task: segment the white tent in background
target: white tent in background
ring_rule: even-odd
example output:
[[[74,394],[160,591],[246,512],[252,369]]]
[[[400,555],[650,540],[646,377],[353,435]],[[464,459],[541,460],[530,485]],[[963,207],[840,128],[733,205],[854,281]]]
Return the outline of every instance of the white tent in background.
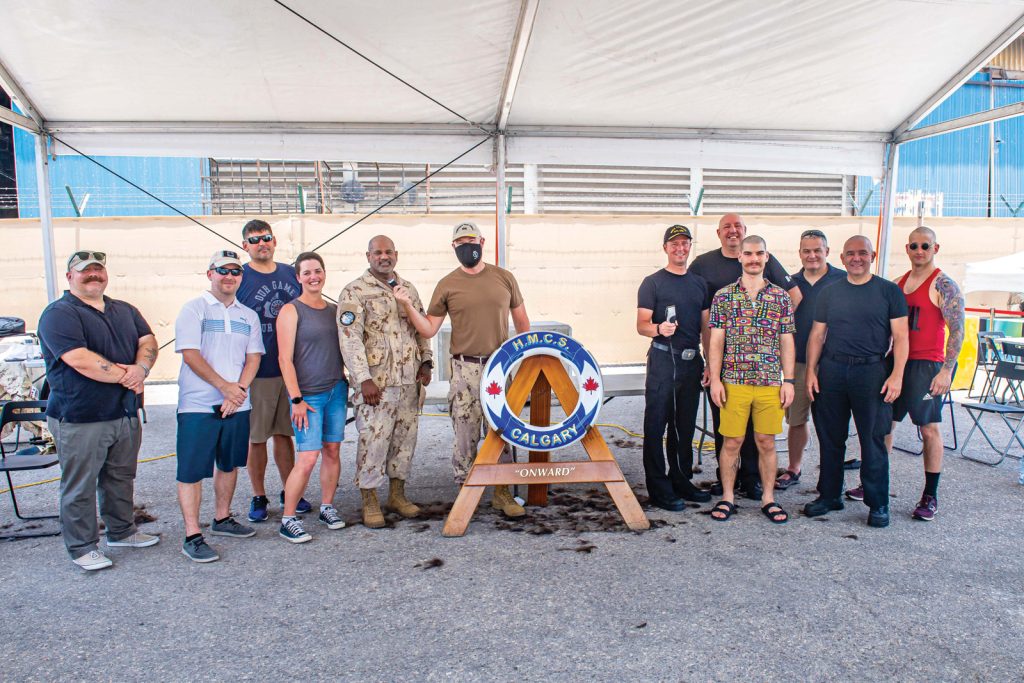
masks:
[[[963,289],[965,293],[980,291],[1011,292],[1024,292],[1024,251],[990,260],[970,263],[966,264],[966,272],[963,285]]]
[[[49,154],[228,156],[276,159],[329,158],[408,162],[493,164],[497,180],[496,197],[504,197],[506,163],[669,166],[884,175],[878,266],[884,272],[899,146],[907,141],[1024,114],[1023,102],[915,129],[926,115],[1024,31],[1024,0],[864,1],[853,3],[812,0],[708,0],[624,2],[617,0],[346,0],[200,0],[111,2],[107,0],[0,0],[0,82],[25,115],[0,107],[0,120],[37,134],[38,177],[48,286],[51,299],[57,292],[46,159]],[[504,211],[497,211],[499,262],[504,256]]]

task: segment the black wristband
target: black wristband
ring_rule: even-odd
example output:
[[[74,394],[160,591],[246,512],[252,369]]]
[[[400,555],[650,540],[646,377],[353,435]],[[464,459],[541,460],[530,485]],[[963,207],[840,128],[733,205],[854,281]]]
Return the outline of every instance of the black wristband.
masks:
[[[795,379],[786,379],[785,377],[782,381],[789,384],[795,385]]]
[[[302,396],[298,396],[300,397],[291,398],[291,403],[295,405],[297,405],[303,402],[303,400],[304,400]]]

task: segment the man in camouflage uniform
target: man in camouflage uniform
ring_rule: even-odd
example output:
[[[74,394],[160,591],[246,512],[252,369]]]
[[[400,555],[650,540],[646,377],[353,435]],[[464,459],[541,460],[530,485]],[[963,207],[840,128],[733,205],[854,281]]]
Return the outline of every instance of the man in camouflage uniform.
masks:
[[[363,496],[363,525],[373,528],[384,527],[384,518],[375,492],[387,475],[390,482],[390,492],[385,507],[407,518],[415,517],[421,509],[406,498],[404,490],[416,444],[420,387],[429,383],[433,366],[430,342],[418,334],[395,299],[393,289],[400,285],[407,290],[418,311],[424,309],[414,286],[393,272],[399,255],[389,237],[381,235],[371,239],[366,255],[370,267],[362,276],[345,286],[339,298],[338,317],[340,344],[346,367],[351,375],[357,428],[359,432],[355,481]]]

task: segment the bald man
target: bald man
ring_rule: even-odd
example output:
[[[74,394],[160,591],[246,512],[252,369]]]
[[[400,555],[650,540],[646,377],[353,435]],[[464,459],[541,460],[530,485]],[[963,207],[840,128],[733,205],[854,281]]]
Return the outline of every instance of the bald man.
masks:
[[[722,247],[702,254],[693,261],[688,271],[703,278],[708,284],[708,297],[704,308],[710,308],[713,297],[719,290],[738,281],[744,272],[740,262],[741,244],[747,233],[747,227],[739,214],[729,212],[720,219],[717,232]],[[740,467],[738,477],[737,492],[742,492],[748,499],[761,500],[762,492],[758,463],[759,455],[755,440],[752,421],[750,422],[740,450]],[[764,279],[788,292],[792,302],[792,308],[795,312],[802,298],[800,288],[774,255],[770,255],[763,271]],[[720,433],[720,409],[709,397],[714,428],[716,456],[720,456],[724,439]],[[710,348],[710,331],[705,329],[703,336],[703,348]],[[722,493],[720,474],[718,482],[713,490],[717,495]],[[708,382],[707,370],[705,370],[705,386]]]
[[[821,450],[820,458],[819,497],[804,507],[804,513],[811,518],[842,508],[843,467],[851,413],[856,425],[861,451],[861,476],[864,489],[864,501],[870,509],[867,523],[875,528],[889,525],[889,469],[885,438],[891,428],[892,404],[900,395],[908,351],[908,312],[906,299],[896,284],[870,273],[876,255],[870,240],[863,236],[853,236],[844,243],[841,259],[847,272],[846,278],[827,286],[818,297],[807,348],[806,384]]]

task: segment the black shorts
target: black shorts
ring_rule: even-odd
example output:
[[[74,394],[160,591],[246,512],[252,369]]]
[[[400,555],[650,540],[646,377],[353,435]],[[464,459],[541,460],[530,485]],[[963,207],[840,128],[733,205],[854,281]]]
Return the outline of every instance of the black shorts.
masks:
[[[904,370],[901,394],[893,404],[893,422],[901,422],[909,412],[913,425],[922,426],[942,421],[941,413],[944,396],[933,397],[928,393],[932,381],[943,365],[941,362],[925,360],[908,360]]]

